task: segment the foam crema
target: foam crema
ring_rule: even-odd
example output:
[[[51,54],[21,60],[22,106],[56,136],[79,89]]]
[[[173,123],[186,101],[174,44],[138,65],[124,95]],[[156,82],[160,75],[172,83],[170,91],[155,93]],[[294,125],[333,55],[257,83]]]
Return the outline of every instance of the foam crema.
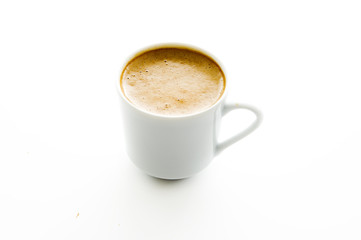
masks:
[[[163,115],[184,115],[199,112],[213,105],[223,95],[225,84],[225,79],[224,74],[216,62],[209,57],[199,52],[185,48],[161,48],[145,52],[137,56],[128,62],[122,73],[120,82],[122,90],[127,99],[138,107],[146,111]]]

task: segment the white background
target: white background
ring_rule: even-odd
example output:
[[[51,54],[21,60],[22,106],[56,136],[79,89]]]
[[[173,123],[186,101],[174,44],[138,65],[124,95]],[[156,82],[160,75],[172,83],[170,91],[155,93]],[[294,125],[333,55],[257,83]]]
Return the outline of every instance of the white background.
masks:
[[[176,239],[278,239],[361,239],[361,9],[359,1],[185,1],[0,1],[0,239]],[[137,49],[159,42],[182,42],[195,45],[213,53],[226,67],[230,99],[255,105],[263,111],[265,117],[262,126],[247,138],[227,149],[203,172],[187,180],[172,182],[160,181],[144,175],[131,162],[124,151],[119,103],[115,85],[125,58]],[[226,117],[222,129],[224,138],[245,127],[253,115],[238,111]]]

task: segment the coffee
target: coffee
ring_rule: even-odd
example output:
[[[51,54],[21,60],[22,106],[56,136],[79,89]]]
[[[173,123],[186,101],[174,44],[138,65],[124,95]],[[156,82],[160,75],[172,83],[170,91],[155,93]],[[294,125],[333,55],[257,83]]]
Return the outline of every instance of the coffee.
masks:
[[[142,53],[130,61],[123,70],[121,77],[121,87],[124,94],[133,104],[144,110],[155,113],[165,115],[181,115],[195,113],[203,110],[211,106],[222,96],[225,83],[225,78],[223,73],[219,66],[209,57],[201,53],[185,48],[161,48]]]

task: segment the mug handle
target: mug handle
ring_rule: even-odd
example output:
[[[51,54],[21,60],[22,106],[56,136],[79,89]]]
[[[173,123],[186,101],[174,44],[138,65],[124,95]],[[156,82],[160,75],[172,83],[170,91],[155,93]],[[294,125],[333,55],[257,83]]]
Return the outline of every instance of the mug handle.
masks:
[[[242,131],[218,144],[216,146],[215,154],[217,155],[221,152],[226,148],[248,135],[252,132],[259,126],[262,121],[263,117],[261,112],[256,108],[252,106],[244,104],[234,103],[226,103],[223,108],[222,115],[222,117],[226,115],[228,113],[233,110],[240,109],[246,109],[252,112],[256,115],[256,118],[252,124]]]

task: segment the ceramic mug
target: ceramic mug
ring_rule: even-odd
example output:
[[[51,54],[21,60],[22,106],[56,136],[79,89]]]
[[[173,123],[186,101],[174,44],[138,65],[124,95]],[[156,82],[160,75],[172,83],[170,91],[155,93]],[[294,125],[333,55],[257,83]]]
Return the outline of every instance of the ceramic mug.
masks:
[[[223,72],[225,77],[225,88],[221,97],[213,105],[202,111],[180,116],[167,116],[149,112],[136,106],[128,100],[121,88],[121,81],[117,80],[117,88],[120,96],[122,116],[126,149],[128,155],[135,165],[148,174],[154,177],[164,179],[180,179],[189,177],[197,173],[206,168],[214,157],[226,148],[246,136],[257,128],[260,124],[262,120],[262,113],[254,107],[248,105],[236,103],[225,103],[227,91],[227,77],[223,67],[215,57],[200,48],[183,44],[160,44],[148,47],[136,52],[128,58],[121,70],[121,74],[126,66],[132,59],[141,54],[148,51],[160,48],[171,47],[187,48],[201,53],[211,58],[219,65]],[[221,118],[229,112],[238,109],[248,109],[256,115],[256,119],[250,126],[226,140],[222,142],[218,142],[218,135],[220,127]]]

